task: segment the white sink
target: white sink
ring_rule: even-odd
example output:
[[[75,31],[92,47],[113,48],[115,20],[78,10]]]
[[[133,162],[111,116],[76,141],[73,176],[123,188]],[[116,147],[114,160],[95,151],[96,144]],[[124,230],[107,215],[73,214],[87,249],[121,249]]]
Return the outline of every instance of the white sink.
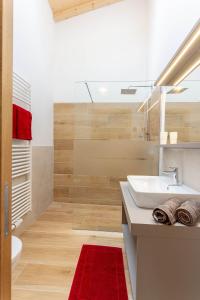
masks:
[[[128,185],[129,191],[138,207],[147,208],[154,208],[159,205],[164,203],[167,200],[173,197],[176,197],[183,201],[191,199],[196,199],[200,200],[200,193],[197,191],[185,185],[177,186],[172,186],[168,187],[169,184],[172,184],[172,179],[167,176],[127,176],[128,181]]]

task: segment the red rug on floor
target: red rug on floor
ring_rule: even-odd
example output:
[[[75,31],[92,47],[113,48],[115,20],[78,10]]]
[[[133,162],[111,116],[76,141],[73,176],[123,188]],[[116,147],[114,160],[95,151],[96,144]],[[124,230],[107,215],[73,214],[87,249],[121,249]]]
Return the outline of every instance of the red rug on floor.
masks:
[[[68,300],[128,300],[127,289],[126,285],[124,269],[122,252],[121,248],[109,247],[103,246],[83,245],[76,270],[69,298]]]

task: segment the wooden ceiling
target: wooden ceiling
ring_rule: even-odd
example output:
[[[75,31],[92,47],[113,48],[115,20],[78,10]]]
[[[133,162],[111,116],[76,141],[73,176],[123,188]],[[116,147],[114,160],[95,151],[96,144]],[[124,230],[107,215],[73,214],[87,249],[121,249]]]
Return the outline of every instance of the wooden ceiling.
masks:
[[[52,9],[55,21],[61,21],[84,13],[104,6],[112,4],[123,0],[73,0],[49,0],[50,5]]]

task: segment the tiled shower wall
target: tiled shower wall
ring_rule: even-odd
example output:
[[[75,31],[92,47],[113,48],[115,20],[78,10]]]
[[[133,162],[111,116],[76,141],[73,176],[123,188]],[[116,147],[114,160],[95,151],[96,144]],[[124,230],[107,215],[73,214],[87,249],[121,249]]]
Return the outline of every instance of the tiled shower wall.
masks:
[[[178,133],[178,141],[181,142],[199,142],[200,138],[200,102],[167,102],[166,105],[166,131],[170,132],[171,131],[177,131]]]
[[[126,176],[131,174],[144,175],[153,175],[157,174],[158,166],[157,147],[150,143],[144,141],[144,113],[137,113],[138,104],[72,104],[56,103],[54,106],[54,200],[62,202],[99,204],[112,205],[119,205],[121,196],[119,186],[119,180],[126,180]]]

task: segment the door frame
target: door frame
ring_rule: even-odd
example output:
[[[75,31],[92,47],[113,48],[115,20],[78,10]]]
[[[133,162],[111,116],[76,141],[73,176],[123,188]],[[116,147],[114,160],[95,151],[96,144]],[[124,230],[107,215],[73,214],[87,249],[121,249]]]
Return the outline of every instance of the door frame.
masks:
[[[11,300],[11,197],[12,177],[11,173],[12,165],[12,90],[13,56],[13,0],[0,0],[0,74],[0,300]]]

